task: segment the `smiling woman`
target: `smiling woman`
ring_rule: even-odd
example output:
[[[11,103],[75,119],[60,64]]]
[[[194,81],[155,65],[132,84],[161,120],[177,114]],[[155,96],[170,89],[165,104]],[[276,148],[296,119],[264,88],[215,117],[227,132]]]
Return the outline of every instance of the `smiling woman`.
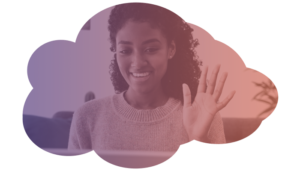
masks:
[[[173,59],[167,61],[168,67],[164,76],[161,80],[161,84],[162,88],[167,95],[183,101],[182,87],[182,83],[188,83],[192,93],[192,98],[194,98],[196,94],[198,82],[200,75],[199,63],[194,49],[198,44],[198,40],[193,38],[192,34],[193,30],[184,20],[174,13],[164,8],[158,6],[147,4],[130,3],[128,4],[117,5],[111,13],[109,20],[109,25],[111,48],[112,52],[117,52],[117,39],[122,31],[124,26],[134,27],[139,24],[142,24],[145,30],[139,30],[132,28],[127,28],[127,33],[140,39],[145,38],[148,34],[152,33],[154,37],[148,36],[148,39],[157,39],[157,43],[145,45],[144,48],[147,47],[148,52],[154,52],[158,50],[160,55],[164,55],[163,59],[166,59],[166,54],[162,54],[162,51],[166,53],[171,53],[167,57]],[[124,78],[120,71],[117,61],[117,53],[115,55],[111,65],[111,77],[116,92],[119,93],[126,91],[128,89],[129,85]],[[144,37],[138,37],[135,33],[142,35]],[[172,52],[170,52],[170,48],[174,48]],[[132,51],[123,51],[127,53]],[[143,40],[147,42],[151,40]]]
[[[209,80],[209,85],[206,84],[207,67],[200,73],[200,63],[194,50],[199,42],[192,35],[193,30],[186,22],[173,12],[158,6],[140,3],[130,3],[115,6],[110,15],[109,24],[111,51],[115,53],[110,68],[111,78],[116,94],[105,98],[90,101],[76,111],[72,123],[69,141],[69,149],[118,150],[161,151],[176,151],[180,145],[195,139],[201,141],[209,143],[226,143],[221,118],[218,112],[228,104],[234,93],[230,94],[223,102],[218,102],[226,79],[227,74],[222,75],[217,86],[216,82],[220,66],[215,68]]]
[[[166,72],[168,64],[168,60],[172,58],[176,51],[174,42],[169,45],[163,34],[159,29],[151,27],[149,23],[143,22],[143,23],[131,20],[129,20],[117,34],[116,38],[117,44],[117,59],[121,74],[124,78],[129,87],[124,96],[129,103],[129,104],[138,109],[151,109],[165,104],[168,98],[162,88],[161,81]]]

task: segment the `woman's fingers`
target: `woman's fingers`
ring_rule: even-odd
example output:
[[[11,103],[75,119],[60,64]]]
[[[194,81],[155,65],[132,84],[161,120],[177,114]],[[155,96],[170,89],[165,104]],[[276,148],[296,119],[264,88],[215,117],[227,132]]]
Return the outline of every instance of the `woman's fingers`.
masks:
[[[217,111],[219,111],[225,107],[230,101],[233,97],[235,93],[235,91],[232,91],[234,92],[230,92],[232,93],[226,97],[223,101],[217,104]]]
[[[218,82],[216,89],[215,88],[213,96],[216,102],[218,102],[219,98],[222,93],[223,88],[228,74],[227,73],[223,73],[221,77]]]
[[[183,95],[184,107],[190,107],[192,105],[191,102],[191,92],[187,84],[184,83],[183,86]]]
[[[218,65],[213,71],[209,80],[209,81],[206,93],[208,93],[212,95],[214,92],[216,82],[218,74],[220,67],[220,65]]]
[[[206,80],[208,68],[209,67],[205,66],[201,74],[201,75],[198,87],[197,93],[201,93],[200,92],[204,93],[206,90]]]

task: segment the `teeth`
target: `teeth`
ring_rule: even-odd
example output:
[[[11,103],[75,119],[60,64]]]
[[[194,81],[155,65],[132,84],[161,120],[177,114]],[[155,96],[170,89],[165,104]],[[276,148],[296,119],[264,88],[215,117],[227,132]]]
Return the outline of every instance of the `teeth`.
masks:
[[[149,72],[144,72],[146,73],[133,73],[131,74],[135,77],[144,77],[149,75]]]

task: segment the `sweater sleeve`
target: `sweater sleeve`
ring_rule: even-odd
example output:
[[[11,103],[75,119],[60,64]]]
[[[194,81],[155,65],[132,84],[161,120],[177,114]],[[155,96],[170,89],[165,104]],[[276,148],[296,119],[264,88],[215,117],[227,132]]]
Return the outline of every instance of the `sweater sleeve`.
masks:
[[[209,131],[208,133],[208,137],[210,141],[210,143],[217,144],[227,143],[226,142],[224,130],[223,123],[220,113],[217,113],[214,118]]]
[[[70,131],[68,146],[68,149],[72,150],[87,149],[92,149],[91,137],[90,132],[89,125],[87,122],[87,113],[81,108],[75,112],[73,117],[71,126]]]

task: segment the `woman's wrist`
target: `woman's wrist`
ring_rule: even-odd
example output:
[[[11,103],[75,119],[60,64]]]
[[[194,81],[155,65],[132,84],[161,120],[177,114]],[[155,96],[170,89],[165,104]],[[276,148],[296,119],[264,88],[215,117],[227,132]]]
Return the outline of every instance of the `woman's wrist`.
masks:
[[[210,141],[208,137],[206,136],[202,136],[204,137],[193,137],[189,138],[190,142],[190,143],[194,141],[204,144],[210,144]]]

